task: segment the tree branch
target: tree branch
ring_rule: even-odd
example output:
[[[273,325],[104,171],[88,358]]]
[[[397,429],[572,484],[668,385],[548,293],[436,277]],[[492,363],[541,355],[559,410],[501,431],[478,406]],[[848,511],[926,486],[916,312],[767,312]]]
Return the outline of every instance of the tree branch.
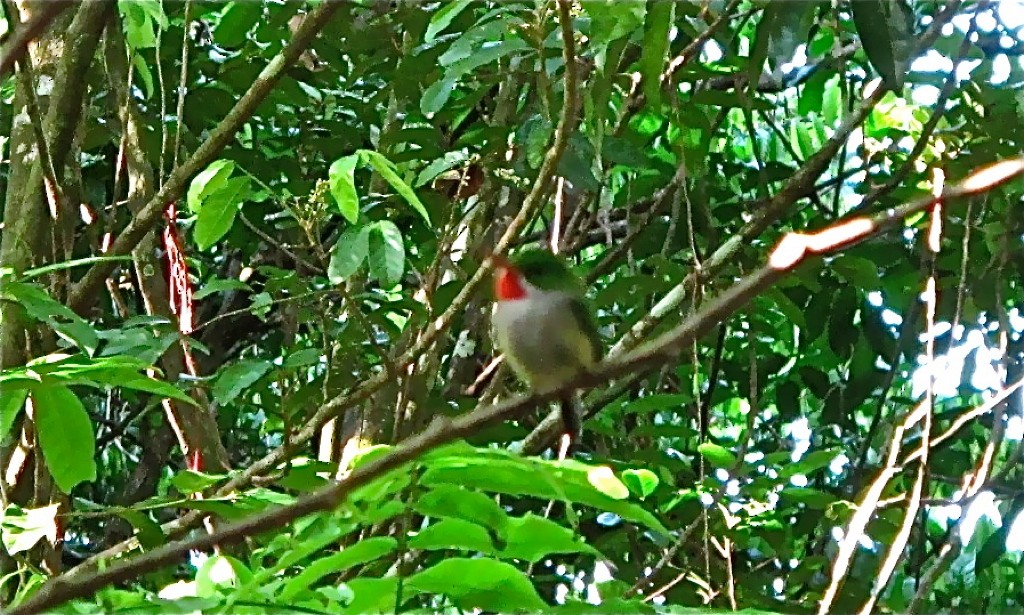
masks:
[[[234,138],[235,134],[250,117],[283,76],[286,69],[293,64],[340,6],[340,0],[326,0],[310,12],[289,43],[267,65],[246,92],[190,158],[173,172],[159,191],[139,211],[111,244],[108,255],[126,255],[133,249],[160,219],[167,203],[180,198],[192,177],[212,162]],[[103,262],[93,266],[75,286],[67,305],[80,314],[87,312],[105,279],[113,270],[115,263]]]
[[[563,59],[565,66],[563,105],[552,146],[546,154],[533,185],[520,210],[498,242],[493,253],[502,254],[507,250],[544,199],[575,124],[579,84],[574,35],[568,0],[559,0],[559,19],[563,42]],[[456,316],[461,314],[481,283],[488,277],[493,265],[488,258],[478,269],[455,298],[445,312],[435,319],[417,339],[394,363],[399,370],[407,366],[433,344],[440,335],[450,327]],[[325,402],[290,440],[291,448],[303,445],[317,435],[321,427],[347,409],[365,401],[389,381],[387,373],[379,373],[360,385]],[[280,447],[251,464],[217,491],[215,496],[229,494],[249,484],[254,477],[271,471],[283,461],[287,452],[284,447]],[[137,541],[132,538],[94,556],[71,572],[72,575],[83,574],[104,559],[137,547]],[[191,511],[178,519],[163,525],[162,529],[171,534],[191,527],[201,520],[202,515]],[[168,180],[161,192],[166,192],[177,173]],[[188,167],[191,160],[181,167]]]
[[[770,254],[766,264],[706,303],[703,308],[669,332],[620,358],[605,361],[589,374],[584,374],[556,390],[514,398],[453,419],[439,416],[421,433],[403,441],[386,454],[356,468],[344,479],[301,498],[294,503],[225,526],[217,532],[169,544],[101,571],[82,574],[77,578],[57,577],[44,584],[35,595],[9,611],[8,615],[25,615],[50,609],[71,599],[85,597],[110,584],[129,580],[141,574],[176,562],[190,550],[202,550],[280,527],[305,515],[338,507],[352,491],[442,445],[457,439],[471,436],[490,425],[519,415],[568,391],[604,385],[611,379],[649,371],[676,359],[677,355],[711,327],[721,322],[801,264],[818,256],[833,253],[898,226],[908,217],[931,207],[939,199],[927,197],[873,216],[848,219],[813,234],[787,233]],[[979,169],[939,197],[943,202],[986,191],[1024,174],[1024,156]]]
[[[68,0],[51,0],[40,5],[38,9],[28,22],[24,23],[8,36],[0,52],[0,80],[4,80],[11,69],[26,53],[27,45],[46,29],[63,11],[80,3]],[[15,14],[12,18],[17,18]]]

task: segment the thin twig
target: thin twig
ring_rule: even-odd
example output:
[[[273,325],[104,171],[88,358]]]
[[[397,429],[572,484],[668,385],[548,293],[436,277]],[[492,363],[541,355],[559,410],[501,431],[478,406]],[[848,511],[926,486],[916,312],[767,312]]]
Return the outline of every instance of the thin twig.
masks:
[[[922,453],[913,485],[908,496],[908,501],[900,527],[894,539],[889,545],[884,559],[868,598],[860,611],[861,615],[869,615],[873,612],[874,606],[903,556],[921,507],[922,498],[927,476],[935,398],[934,390],[936,369],[935,356],[935,321],[937,301],[936,284],[936,259],[941,249],[942,204],[940,200],[933,206],[926,248],[929,259],[929,275],[926,282],[926,368],[928,372],[928,384],[925,392],[924,415],[924,425],[922,429]],[[937,198],[941,196],[944,186],[944,174],[936,168],[933,191]]]
[[[473,435],[492,424],[518,416],[569,391],[603,385],[610,379],[650,371],[678,358],[678,354],[713,325],[722,321],[810,258],[835,252],[898,226],[908,217],[929,208],[935,199],[930,196],[872,216],[841,222],[813,235],[788,233],[771,253],[766,264],[707,302],[701,310],[667,333],[620,358],[603,362],[591,373],[582,374],[555,390],[514,398],[453,419],[439,416],[422,432],[405,440],[383,455],[355,468],[348,476],[294,502],[224,526],[214,533],[170,543],[124,562],[111,565],[106,569],[56,577],[47,582],[29,599],[9,611],[7,615],[24,615],[50,609],[71,599],[88,596],[101,588],[177,562],[191,549],[202,550],[274,529],[308,514],[338,507],[353,490],[443,444]],[[945,200],[986,191],[1024,174],[1024,156],[995,164],[976,171],[957,186],[944,193]],[[359,403],[370,396],[370,386],[363,385],[350,396],[343,395],[328,402],[317,411],[318,415],[334,416],[340,404]],[[568,0],[559,0],[563,16],[568,14]],[[303,431],[317,430],[316,424],[308,424]],[[369,382],[380,381],[379,375]]]
[[[552,145],[547,152],[532,187],[519,211],[497,243],[494,253],[503,255],[545,197],[576,121],[576,102],[579,98],[575,40],[568,0],[559,0],[560,25],[564,41],[563,58],[565,65],[563,107]],[[415,343],[393,362],[399,368],[414,361],[448,329],[457,316],[461,314],[480,285],[490,274],[494,262],[487,258],[467,282],[445,311],[431,322],[417,338]],[[326,422],[338,416],[346,409],[362,403],[388,382],[387,374],[379,373],[357,387],[333,397],[318,408],[292,439],[292,446],[301,446],[316,436]],[[270,471],[284,460],[285,451],[280,447],[251,464],[218,490],[216,495],[228,494],[250,483],[254,477]],[[132,538],[95,555],[77,568],[83,574],[104,559],[137,547],[137,540]],[[193,512],[162,526],[166,532],[181,532],[197,523],[201,517]],[[325,2],[317,7],[305,20],[303,30],[311,23],[322,24],[329,15],[322,15],[324,8],[337,2]],[[196,328],[205,327],[220,319],[252,309],[246,308],[217,316]],[[181,168],[191,168],[205,146]],[[173,174],[163,190],[168,190],[175,180]],[[247,98],[248,93],[235,109],[240,109]],[[224,123],[215,133],[227,130]],[[87,288],[84,279],[79,288]],[[309,294],[285,299],[294,300]],[[292,44],[300,37],[297,33]]]
[[[236,133],[251,116],[284,75],[286,69],[293,64],[342,3],[337,0],[328,0],[321,3],[309,13],[289,43],[267,65],[246,92],[202,144],[184,164],[173,171],[161,189],[141,208],[113,242],[107,252],[111,255],[127,255],[160,220],[167,203],[179,199],[193,176],[210,163],[233,140]],[[99,263],[91,268],[75,286],[69,298],[68,307],[83,314],[96,298],[98,289],[114,268],[113,263]]]
[[[184,23],[182,41],[181,66],[179,80],[177,102],[175,116],[177,121],[172,156],[172,170],[177,170],[181,148],[181,137],[184,124],[184,104],[187,91],[188,62],[191,43],[189,32],[191,18],[192,0],[185,0],[184,15]]]

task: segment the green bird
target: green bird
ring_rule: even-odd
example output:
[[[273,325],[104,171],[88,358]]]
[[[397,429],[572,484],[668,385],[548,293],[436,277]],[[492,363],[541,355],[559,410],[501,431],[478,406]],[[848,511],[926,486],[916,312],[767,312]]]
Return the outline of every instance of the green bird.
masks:
[[[494,283],[495,304],[492,321],[496,344],[515,373],[535,391],[544,392],[557,388],[592,368],[601,358],[602,348],[594,316],[586,304],[584,285],[563,259],[545,250],[528,249],[507,260],[496,256]],[[575,392],[563,396],[559,402],[564,432],[569,440],[563,444],[563,454],[578,438],[581,426],[575,406]]]

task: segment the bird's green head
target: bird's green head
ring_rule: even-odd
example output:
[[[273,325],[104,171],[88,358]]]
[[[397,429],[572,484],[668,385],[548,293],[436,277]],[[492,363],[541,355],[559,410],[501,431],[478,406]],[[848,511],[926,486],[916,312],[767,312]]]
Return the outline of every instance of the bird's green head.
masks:
[[[520,252],[509,259],[496,258],[495,279],[495,295],[498,300],[509,300],[524,298],[527,292],[523,281],[543,290],[554,291],[562,291],[576,295],[582,295],[584,290],[581,280],[574,274],[566,262],[560,257],[546,250],[538,249],[528,249]]]

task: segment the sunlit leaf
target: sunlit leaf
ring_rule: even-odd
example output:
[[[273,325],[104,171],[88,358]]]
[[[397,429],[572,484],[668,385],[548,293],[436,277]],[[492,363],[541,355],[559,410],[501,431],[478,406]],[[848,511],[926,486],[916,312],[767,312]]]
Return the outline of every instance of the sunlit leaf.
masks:
[[[246,177],[236,177],[230,179],[220,188],[206,195],[203,199],[203,203],[199,211],[194,231],[194,238],[200,250],[205,250],[221,239],[232,227],[241,205],[248,198],[250,191],[250,180]]]
[[[13,504],[9,504],[0,519],[0,538],[6,551],[12,555],[27,551],[36,545],[40,540],[47,539],[52,543],[57,541],[58,527],[56,517],[60,505],[56,504],[34,509],[25,509]]]
[[[656,474],[648,469],[627,469],[622,472],[622,481],[629,489],[643,498],[652,494],[659,484],[660,480]]]
[[[369,254],[369,239],[371,231],[371,226],[365,226],[348,228],[340,237],[332,249],[327,275],[329,280],[335,284],[340,284],[353,275],[366,260]]]
[[[447,595],[459,609],[480,609],[497,612],[538,612],[546,609],[547,605],[540,597],[530,580],[521,570],[507,563],[488,559],[449,558],[409,578],[407,584],[418,591]]]
[[[413,209],[418,212],[428,226],[431,224],[429,215],[425,207],[414,191],[398,174],[390,161],[380,154],[371,150],[360,150],[359,155],[378,172]]]
[[[212,163],[192,180],[188,188],[186,201],[189,210],[195,213],[199,211],[206,196],[217,190],[223,188],[228,179],[235,170],[235,162],[222,159]]]
[[[95,480],[97,473],[95,458],[96,442],[92,423],[81,401],[70,389],[62,386],[50,386],[35,388],[31,394],[35,415],[35,423],[38,441],[48,468],[57,486],[65,493],[69,493],[78,483]]]
[[[371,275],[386,286],[393,286],[400,281],[405,267],[405,251],[404,242],[401,232],[393,222],[382,220],[371,225],[368,260]]]
[[[709,461],[714,467],[727,469],[731,469],[736,465],[737,461],[735,457],[728,449],[713,443],[705,442],[698,446],[699,453]]]
[[[432,16],[424,36],[424,40],[428,42],[432,41],[439,33],[446,29],[459,14],[472,4],[473,0],[456,0],[441,5],[440,9]]]
[[[588,480],[597,490],[611,498],[618,500],[629,498],[629,490],[608,466],[601,466],[592,469],[588,474]]]
[[[215,399],[219,404],[224,405],[231,403],[239,394],[257,381],[273,368],[273,364],[269,361],[255,360],[242,360],[228,366],[219,373],[212,392]]]
[[[359,198],[355,187],[354,171],[359,160],[359,155],[353,154],[336,160],[330,167],[328,175],[330,191],[342,214],[350,224],[355,224],[359,214]]]

